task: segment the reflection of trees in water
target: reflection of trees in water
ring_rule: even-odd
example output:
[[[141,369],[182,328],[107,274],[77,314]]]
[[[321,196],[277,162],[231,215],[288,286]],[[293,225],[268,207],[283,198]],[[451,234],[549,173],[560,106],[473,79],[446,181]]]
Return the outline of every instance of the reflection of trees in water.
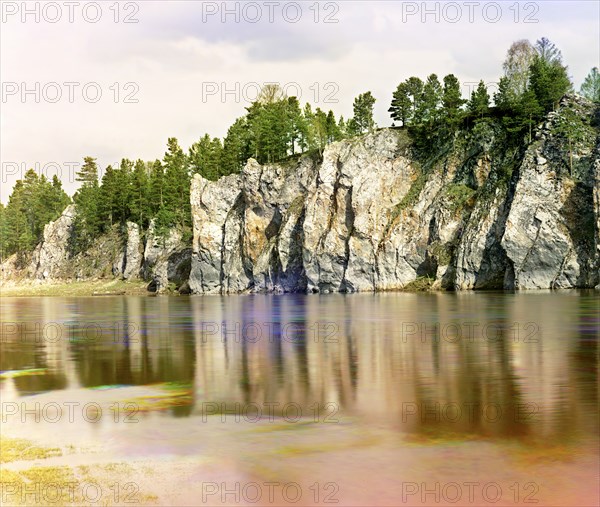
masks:
[[[298,403],[307,408],[317,402],[321,407],[330,402],[337,403],[345,414],[358,415],[364,419],[395,424],[402,430],[433,435],[455,434],[503,437],[522,437],[543,432],[550,412],[548,406],[572,423],[573,410],[558,406],[558,395],[551,376],[565,366],[552,335],[545,342],[526,344],[516,341],[511,327],[516,317],[514,310],[524,303],[499,295],[474,296],[471,301],[444,295],[405,298],[401,295],[355,295],[351,296],[283,296],[253,296],[227,299],[234,317],[241,318],[242,327],[252,323],[271,323],[271,333],[254,342],[231,340],[225,345],[216,338],[205,351],[208,356],[218,356],[225,349],[229,357],[238,358],[223,367],[227,388],[218,393],[214,387],[219,383],[214,377],[206,387],[214,395],[207,400],[261,404],[265,402]],[[479,321],[472,340],[466,336],[456,341],[433,338],[429,331],[408,339],[403,336],[401,322],[420,321],[431,331],[432,325],[457,320],[457,315]],[[331,343],[314,337],[314,326],[317,321],[333,321],[339,327]],[[583,379],[588,391],[580,397],[589,400],[598,393]],[[405,413],[407,402],[417,406],[418,413],[410,417]],[[492,331],[488,339],[483,338],[482,328],[486,323],[492,324]],[[284,327],[291,322],[296,323],[293,334],[285,336]],[[540,410],[531,416],[527,403],[532,403]],[[554,434],[565,432],[568,428],[546,428]],[[437,407],[437,415],[422,412]],[[544,357],[552,363],[544,368]],[[455,407],[462,410],[457,420]],[[221,367],[213,361],[213,367]]]
[[[119,306],[111,311],[117,318],[111,321],[105,317],[100,325],[106,331],[100,340],[75,342],[72,346],[72,353],[79,367],[80,382],[83,387],[120,384],[129,385],[142,385],[165,382],[191,382],[193,378],[194,345],[193,334],[189,324],[189,316],[182,319],[181,315],[187,313],[181,303],[187,300],[183,298],[176,304],[168,298],[120,298],[112,303]],[[109,329],[117,325],[118,332]]]
[[[510,437],[535,434],[567,436],[581,430],[598,431],[598,298],[594,295],[535,297],[483,294],[463,296],[441,294],[433,295],[386,294],[341,296],[261,295],[230,297],[81,299],[69,304],[70,317],[81,324],[74,339],[52,343],[29,340],[2,343],[1,369],[50,368],[49,375],[16,378],[15,387],[22,393],[65,388],[78,381],[82,387],[116,384],[139,385],[174,381],[193,383],[196,411],[202,402],[300,404],[305,415],[312,416],[311,406],[337,403],[344,414],[394,425],[402,430],[431,435],[453,434]],[[472,319],[494,324],[500,331],[495,339],[482,339],[481,326],[473,339],[447,340],[422,332],[407,338],[402,323],[419,322],[431,330],[435,324]],[[537,344],[516,342],[510,328],[514,321],[541,320],[563,312],[560,320],[549,320]],[[122,334],[105,333],[100,340],[83,340],[81,334],[86,324],[96,322],[105,327],[120,322]],[[59,301],[52,301],[41,320],[52,320],[61,309]],[[541,408],[533,418],[518,409],[530,402]],[[259,325],[261,333],[244,340],[244,330]],[[463,410],[459,420],[451,420],[457,413],[443,411],[452,404]],[[338,327],[331,336],[323,326],[330,321]],[[209,334],[201,331],[202,323],[216,324]],[[417,407],[417,413],[407,417],[407,403]],[[35,313],[34,309],[20,306],[14,311]],[[192,408],[178,409],[177,415],[186,415]],[[502,415],[494,422],[496,406]],[[234,332],[222,333],[225,324]]]
[[[31,369],[43,369],[47,372],[43,375],[23,376],[15,378],[11,381],[16,393],[23,395],[35,394],[47,391],[65,389],[68,384],[68,377],[62,363],[64,356],[59,328],[55,323],[62,321],[61,311],[53,311],[53,305],[48,306],[42,299],[34,298],[15,299],[2,301],[2,308],[0,312],[0,371]]]
[[[413,360],[412,380],[414,385],[414,398],[405,401],[405,405],[398,410],[398,419],[405,430],[439,437],[464,434],[468,435],[514,437],[526,436],[531,430],[530,423],[522,413],[524,407],[518,377],[515,373],[511,347],[510,321],[506,298],[498,298],[493,309],[488,309],[488,315],[497,316],[490,322],[497,333],[490,339],[482,339],[482,334],[470,330],[459,322],[460,334],[447,335],[444,326],[454,320],[455,315],[465,311],[456,305],[456,300],[446,307],[447,300],[435,296],[430,302],[423,324],[429,332],[422,332],[405,344],[410,347]]]

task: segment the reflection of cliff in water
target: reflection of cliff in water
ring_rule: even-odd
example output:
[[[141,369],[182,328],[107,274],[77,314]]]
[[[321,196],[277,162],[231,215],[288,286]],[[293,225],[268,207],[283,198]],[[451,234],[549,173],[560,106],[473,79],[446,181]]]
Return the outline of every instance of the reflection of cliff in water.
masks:
[[[167,382],[187,383],[193,390],[192,405],[171,410],[173,415],[203,414],[207,403],[219,404],[227,412],[235,409],[235,403],[282,407],[290,403],[300,407],[304,416],[312,419],[318,407],[320,421],[332,412],[330,402],[340,407],[334,418],[355,417],[425,436],[466,435],[497,437],[560,435],[562,439],[584,432],[594,434],[598,429],[598,328],[597,295],[573,292],[541,294],[404,294],[307,296],[303,295],[169,298],[49,298],[2,300],[3,322],[18,322],[21,315],[29,316],[28,325],[11,334],[3,331],[0,369],[46,368],[48,374],[3,380],[2,389],[10,385],[22,396],[52,390],[109,385],[142,385]],[[70,330],[57,340],[39,339],[42,335],[31,332],[36,319],[40,323],[56,322]]]

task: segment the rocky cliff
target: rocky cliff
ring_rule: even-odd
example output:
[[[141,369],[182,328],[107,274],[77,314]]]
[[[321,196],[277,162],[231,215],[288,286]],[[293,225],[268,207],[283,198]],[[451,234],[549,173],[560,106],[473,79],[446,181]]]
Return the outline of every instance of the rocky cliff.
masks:
[[[305,156],[284,163],[262,166],[251,159],[241,173],[210,182],[196,174],[192,182],[191,197],[194,232],[189,286],[194,293],[283,292],[345,292],[395,290],[427,285],[444,289],[520,289],[592,287],[599,283],[600,253],[600,146],[593,104],[572,95],[537,128],[527,150],[506,150],[493,123],[483,123],[435,153],[417,159],[406,131],[391,129],[329,145],[320,160]]]
[[[195,175],[191,187],[193,240],[190,246],[178,229],[159,236],[152,222],[146,232],[133,223],[117,226],[96,241],[88,251],[72,256],[69,251],[69,240],[76,209],[70,205],[56,221],[46,225],[43,239],[25,264],[14,257],[3,263],[0,284],[106,278],[145,279],[151,291],[177,290],[187,293],[221,294],[251,292],[351,292],[431,288],[453,290],[600,287],[600,124],[597,107],[578,96],[567,96],[534,132],[528,145],[510,143],[498,121],[488,119],[462,129],[453,137],[418,148],[404,129],[386,129],[329,145],[321,156],[305,155],[277,164],[261,165],[251,158],[241,173],[212,182]]]

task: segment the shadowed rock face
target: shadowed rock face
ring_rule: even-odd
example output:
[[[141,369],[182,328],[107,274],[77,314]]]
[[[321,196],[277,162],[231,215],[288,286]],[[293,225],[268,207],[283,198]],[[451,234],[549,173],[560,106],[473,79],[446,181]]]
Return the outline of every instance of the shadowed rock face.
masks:
[[[589,120],[594,112],[592,104],[578,97],[566,97],[558,112],[551,113],[526,151],[515,163],[510,176],[501,180],[495,154],[482,143],[478,151],[449,153],[426,171],[411,156],[410,144],[404,131],[385,129],[373,134],[328,145],[319,163],[307,156],[286,163],[261,166],[252,158],[241,173],[211,182],[196,174],[192,182],[193,244],[189,288],[196,293],[281,292],[348,292],[401,289],[425,276],[434,287],[450,289],[515,289],[592,287],[599,283],[600,249],[600,152],[597,127],[587,127],[586,134],[571,143],[561,130],[567,112]]]
[[[151,221],[147,234],[146,243],[143,259],[142,274],[144,279],[150,281],[148,289],[154,292],[164,292],[170,284],[178,288],[184,285],[189,278],[191,249],[185,247],[182,243],[181,232],[173,228],[165,238],[156,233],[155,222]]]

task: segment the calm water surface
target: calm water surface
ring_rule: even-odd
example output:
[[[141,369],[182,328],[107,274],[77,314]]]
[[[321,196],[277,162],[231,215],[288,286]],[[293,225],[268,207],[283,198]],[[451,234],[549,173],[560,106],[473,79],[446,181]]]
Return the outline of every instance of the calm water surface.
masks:
[[[158,503],[186,505],[254,504],[247,497],[201,497],[202,481],[295,481],[302,490],[301,504],[325,505],[325,499],[338,500],[340,505],[524,505],[536,500],[538,505],[598,505],[598,341],[600,330],[600,298],[596,292],[568,292],[512,294],[503,293],[192,297],[1,298],[2,335],[0,360],[3,433],[53,445],[95,449],[96,454],[62,457],[62,464],[77,465],[98,459],[140,461],[159,467],[166,462],[182,468],[164,481]],[[265,494],[255,505],[273,505]],[[501,490],[482,488],[494,482]],[[474,483],[471,496],[465,483]]]

